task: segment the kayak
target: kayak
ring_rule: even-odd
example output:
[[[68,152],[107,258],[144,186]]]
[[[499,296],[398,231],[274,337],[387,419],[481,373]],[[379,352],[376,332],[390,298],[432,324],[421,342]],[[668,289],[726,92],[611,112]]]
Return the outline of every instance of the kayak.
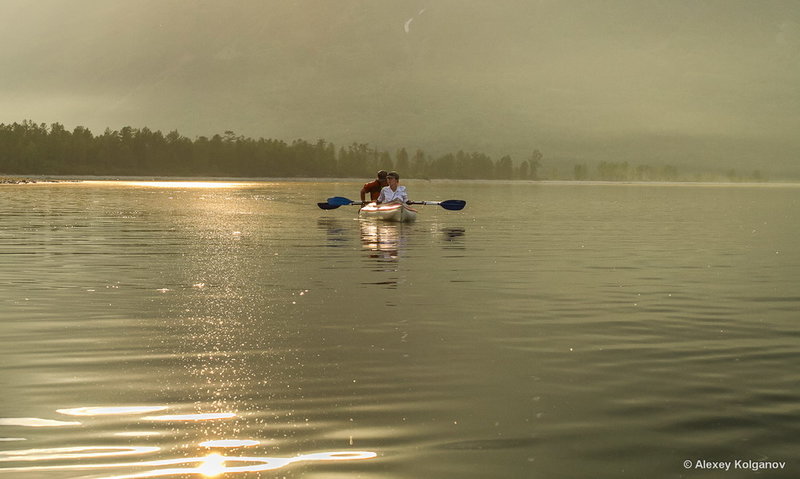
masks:
[[[392,222],[412,222],[416,220],[417,215],[417,211],[402,203],[391,203],[378,205],[375,203],[370,203],[359,210],[359,217],[367,219],[375,219]]]

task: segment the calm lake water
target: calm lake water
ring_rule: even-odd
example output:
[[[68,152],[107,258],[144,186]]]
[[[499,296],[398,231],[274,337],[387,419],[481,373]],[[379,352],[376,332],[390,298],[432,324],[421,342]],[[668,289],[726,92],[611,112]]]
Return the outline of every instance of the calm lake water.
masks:
[[[800,477],[800,185],[607,185],[405,181],[414,200],[467,199],[462,212],[422,205],[417,224],[396,225],[357,220],[355,206],[322,212],[315,204],[331,196],[358,197],[359,182],[281,182],[224,184],[114,183],[45,184],[0,187],[0,478],[212,477],[226,471],[231,478],[705,478]],[[729,471],[707,468],[700,461],[731,462]]]

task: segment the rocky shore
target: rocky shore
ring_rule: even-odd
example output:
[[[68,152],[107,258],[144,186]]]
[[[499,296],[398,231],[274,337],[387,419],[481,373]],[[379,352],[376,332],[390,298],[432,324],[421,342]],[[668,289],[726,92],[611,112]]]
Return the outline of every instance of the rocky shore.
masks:
[[[25,184],[48,183],[56,183],[60,181],[55,180],[44,178],[40,178],[36,179],[27,177],[16,177],[0,176],[0,185],[6,184],[15,185]]]

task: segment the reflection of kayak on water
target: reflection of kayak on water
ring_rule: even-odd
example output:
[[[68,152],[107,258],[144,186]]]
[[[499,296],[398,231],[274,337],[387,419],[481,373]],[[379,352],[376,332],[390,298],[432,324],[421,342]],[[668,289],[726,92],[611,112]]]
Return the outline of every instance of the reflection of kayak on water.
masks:
[[[399,259],[404,248],[406,238],[404,233],[408,232],[408,228],[404,228],[402,224],[380,221],[366,221],[359,221],[361,232],[361,240],[363,247],[368,253],[370,258],[378,259],[381,265],[377,271],[396,271],[395,266],[387,266],[387,263],[396,263]]]
[[[392,222],[412,222],[416,220],[417,214],[416,210],[403,203],[391,203],[379,205],[375,203],[370,203],[359,210],[359,218],[375,219]]]

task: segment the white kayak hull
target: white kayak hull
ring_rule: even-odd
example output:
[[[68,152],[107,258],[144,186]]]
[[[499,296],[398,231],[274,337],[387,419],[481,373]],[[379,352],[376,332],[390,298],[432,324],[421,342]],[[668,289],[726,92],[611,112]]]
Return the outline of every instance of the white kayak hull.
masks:
[[[382,204],[378,205],[374,203],[370,203],[359,210],[359,217],[366,219],[374,219],[391,222],[412,222],[416,220],[417,215],[417,211],[405,204],[397,203]]]

